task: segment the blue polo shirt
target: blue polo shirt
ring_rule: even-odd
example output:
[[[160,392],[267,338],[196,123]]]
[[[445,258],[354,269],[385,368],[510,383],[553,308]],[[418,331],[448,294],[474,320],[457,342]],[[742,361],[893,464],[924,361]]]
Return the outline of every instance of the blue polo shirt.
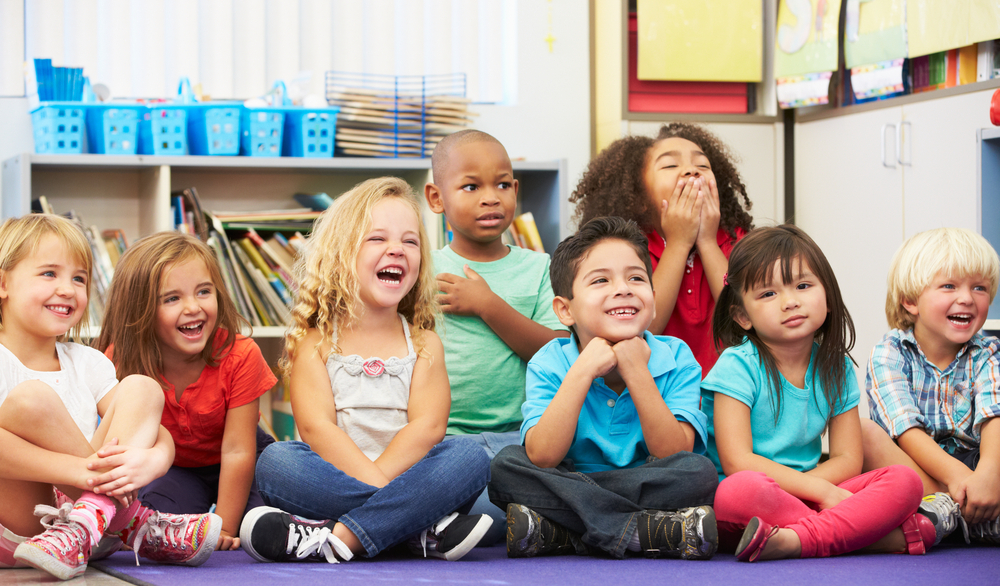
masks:
[[[644,464],[650,454],[644,439],[637,411],[627,388],[619,395],[609,388],[601,377],[593,381],[582,406],[575,434],[565,459],[572,460],[577,471],[586,473],[634,467]],[[643,336],[651,351],[648,366],[663,399],[678,420],[691,424],[696,433],[694,452],[702,455],[705,451],[707,436],[706,416],[699,410],[701,369],[687,345],[679,339],[666,336],[655,336],[647,331]],[[526,400],[522,407],[521,441],[523,445],[527,431],[536,425],[558,390],[571,366],[580,356],[577,339],[574,335],[569,338],[556,338],[541,348],[528,364],[526,379]]]

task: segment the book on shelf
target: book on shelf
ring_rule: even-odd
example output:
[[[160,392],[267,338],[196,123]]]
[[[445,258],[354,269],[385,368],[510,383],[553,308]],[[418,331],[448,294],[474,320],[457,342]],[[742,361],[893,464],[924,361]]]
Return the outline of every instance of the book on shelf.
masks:
[[[516,228],[517,234],[522,238],[524,243],[523,247],[534,250],[538,252],[545,252],[543,243],[532,213],[526,212],[516,217],[513,224]]]

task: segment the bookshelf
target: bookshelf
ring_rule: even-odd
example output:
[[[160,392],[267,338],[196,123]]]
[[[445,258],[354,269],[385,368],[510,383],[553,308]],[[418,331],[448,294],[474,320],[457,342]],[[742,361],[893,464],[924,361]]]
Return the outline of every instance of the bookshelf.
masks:
[[[299,208],[292,195],[299,192],[325,192],[335,197],[367,178],[388,175],[402,177],[422,199],[424,184],[430,180],[430,159],[357,158],[337,157],[327,159],[182,156],[37,155],[29,152],[3,161],[1,213],[4,219],[29,213],[32,200],[44,194],[57,212],[74,210],[90,225],[124,230],[130,242],[154,232],[172,229],[170,192],[195,186],[205,210],[252,211]],[[569,232],[568,192],[565,160],[546,161],[513,161],[514,173],[520,184],[519,211],[533,213],[546,250],[551,252]],[[427,211],[423,214],[434,248],[444,246],[440,217]],[[282,327],[256,327],[253,333],[254,339],[279,338],[284,334]]]
[[[977,199],[979,203],[978,217],[980,233],[988,240],[995,249],[1000,250],[1000,128],[996,127],[980,128],[977,133]],[[995,335],[1000,329],[1000,295],[990,306],[987,319],[984,328]]]

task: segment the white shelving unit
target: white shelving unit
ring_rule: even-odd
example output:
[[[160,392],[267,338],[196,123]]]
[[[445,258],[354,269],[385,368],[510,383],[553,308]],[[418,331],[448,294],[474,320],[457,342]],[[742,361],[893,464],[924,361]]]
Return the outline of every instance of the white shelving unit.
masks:
[[[122,228],[130,241],[155,232],[172,229],[170,192],[193,186],[197,189],[205,209],[251,211],[300,207],[291,197],[296,193],[325,192],[335,197],[365,179],[386,175],[402,177],[422,199],[424,185],[430,180],[430,159],[386,159],[337,157],[325,159],[185,156],[181,157],[82,155],[42,155],[26,153],[2,162],[2,217],[15,217],[30,212],[32,200],[44,194],[57,212],[76,211],[85,221],[102,229]],[[547,251],[552,252],[560,240],[569,234],[569,209],[565,160],[539,161],[513,161],[514,173],[520,184],[519,201],[521,211],[532,211]],[[283,327],[255,328],[254,338],[278,338],[283,334]],[[441,218],[426,210],[424,219],[428,226],[438,227]]]

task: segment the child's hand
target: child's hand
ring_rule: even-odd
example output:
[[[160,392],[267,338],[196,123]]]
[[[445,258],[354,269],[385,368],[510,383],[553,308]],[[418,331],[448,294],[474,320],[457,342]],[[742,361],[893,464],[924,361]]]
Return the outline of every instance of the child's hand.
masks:
[[[464,271],[467,278],[448,273],[442,273],[437,276],[438,288],[440,292],[437,297],[444,313],[468,316],[481,316],[485,307],[489,306],[495,296],[486,281],[467,265],[464,265]]]
[[[961,504],[962,514],[968,524],[974,524],[995,519],[1000,515],[1000,478],[982,466],[960,482],[957,488],[951,493],[956,503]]]
[[[641,335],[630,339],[623,340],[615,344],[612,348],[616,358],[617,366],[622,377],[628,385],[628,378],[633,372],[648,371],[648,363],[651,352],[649,347],[645,340]]]
[[[819,507],[824,510],[835,506],[844,500],[854,495],[849,491],[831,483],[830,487],[824,499],[818,503]]]
[[[695,243],[699,235],[704,197],[696,179],[682,178],[677,181],[673,193],[666,199],[661,202],[660,220],[665,240],[670,241],[678,241],[687,248],[691,248]]]
[[[89,470],[109,470],[87,481],[88,488],[97,494],[105,494],[116,498],[138,490],[159,476],[158,470],[161,466],[157,463],[158,451],[133,447],[118,444],[117,438],[114,438],[103,446],[87,464]]]
[[[226,551],[239,549],[240,545],[240,541],[239,537],[233,537],[230,533],[223,529],[221,530],[215,550],[218,551]]]
[[[580,354],[577,364],[587,365],[591,370],[591,379],[595,379],[606,375],[616,368],[618,363],[615,351],[609,342],[602,338],[594,337],[587,345]]]
[[[717,245],[717,234],[721,217],[719,197],[716,179],[701,177],[700,182],[700,191],[703,197],[698,236],[698,245]]]

